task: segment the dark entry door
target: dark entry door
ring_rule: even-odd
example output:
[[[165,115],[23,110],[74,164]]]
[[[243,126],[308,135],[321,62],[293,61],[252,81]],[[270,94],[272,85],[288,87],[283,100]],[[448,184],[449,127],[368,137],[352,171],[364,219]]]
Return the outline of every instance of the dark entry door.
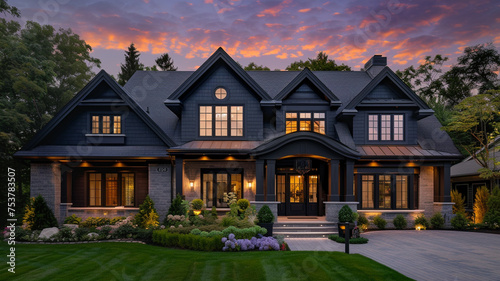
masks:
[[[277,189],[277,197],[280,202],[278,210],[278,215],[289,216],[314,216],[318,215],[318,197],[319,175],[283,174],[285,175],[278,174],[276,179]]]

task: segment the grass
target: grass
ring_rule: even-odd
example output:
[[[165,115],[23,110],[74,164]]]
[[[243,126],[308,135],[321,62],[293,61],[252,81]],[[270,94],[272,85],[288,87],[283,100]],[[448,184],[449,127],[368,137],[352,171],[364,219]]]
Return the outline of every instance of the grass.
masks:
[[[164,280],[412,280],[397,272],[366,257],[356,254],[347,255],[340,252],[202,252],[164,248],[156,246],[132,243],[100,243],[52,245],[36,244],[16,244],[16,265],[15,274],[8,272],[8,265],[4,264],[0,273],[0,280]],[[4,256],[9,254],[6,242],[0,242],[0,254]]]

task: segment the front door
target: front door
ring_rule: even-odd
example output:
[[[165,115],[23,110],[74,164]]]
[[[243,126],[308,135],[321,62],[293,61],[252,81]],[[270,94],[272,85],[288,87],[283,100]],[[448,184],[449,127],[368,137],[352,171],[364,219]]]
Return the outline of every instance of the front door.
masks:
[[[278,201],[282,202],[279,204],[278,215],[287,216],[314,216],[318,215],[318,195],[319,175],[281,174],[276,175],[277,193]]]

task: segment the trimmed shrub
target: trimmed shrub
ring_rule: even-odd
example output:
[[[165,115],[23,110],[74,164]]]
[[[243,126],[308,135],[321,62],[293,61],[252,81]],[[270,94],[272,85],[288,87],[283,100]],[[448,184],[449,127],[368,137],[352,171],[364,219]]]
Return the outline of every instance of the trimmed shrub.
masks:
[[[31,197],[26,205],[25,210],[25,212],[23,218],[23,228],[27,230],[31,230],[34,222],[35,217],[34,202],[35,198],[33,196],[32,199]]]
[[[488,208],[487,204],[490,194],[486,186],[481,186],[477,191],[475,197],[473,208],[474,214],[474,223],[478,224],[483,222],[486,214],[488,210]]]
[[[187,212],[187,208],[186,210],[184,203],[183,205],[183,199],[181,195],[179,194],[177,194],[177,195],[174,200],[173,200],[171,205],[168,210],[167,215],[179,215],[179,216],[183,215],[185,216]]]
[[[488,228],[492,229],[496,229],[500,228],[500,189],[497,185],[492,191],[492,193],[489,198],[487,204],[488,210],[485,216],[484,221]]]
[[[204,203],[202,199],[195,199],[193,200],[192,200],[190,204],[193,210],[202,210]]]
[[[376,215],[378,216],[375,216],[373,222],[378,228],[382,230],[385,229],[387,223],[385,219],[383,219],[380,215]]]
[[[405,217],[401,214],[399,214],[394,218],[393,223],[395,228],[401,230],[401,229],[405,229],[407,226],[407,221]]]
[[[218,216],[217,211],[215,206],[213,206],[211,210],[211,215],[213,218],[218,219]]]
[[[354,222],[354,217],[352,209],[347,205],[344,205],[339,211],[338,216],[339,222]]]
[[[441,213],[439,212],[437,212],[431,217],[430,221],[431,227],[434,229],[439,229],[443,228],[445,222],[443,217]]]
[[[94,217],[89,217],[79,225],[82,227],[93,228],[105,225],[107,225],[111,222],[110,221],[108,218]]]
[[[237,223],[237,221],[235,217],[230,216],[227,216],[223,217],[221,222],[224,227],[233,226],[235,226]]]
[[[415,220],[415,227],[420,226],[420,229],[424,230],[428,228],[429,228],[429,223],[427,219],[426,219],[424,214],[420,214],[422,215],[418,215]]]
[[[136,223],[138,227],[146,229],[153,227],[153,228],[158,226],[159,224],[159,216],[155,208],[154,207],[154,203],[151,198],[147,195],[144,201],[140,206],[139,211],[136,215],[134,219],[135,225]]]
[[[359,215],[357,221],[358,226],[362,229],[364,230],[368,229],[369,222],[367,218],[365,216],[361,215]]]
[[[349,244],[364,244],[368,243],[369,239],[362,237],[358,237],[360,238],[350,238],[349,240]],[[339,243],[345,243],[345,238],[337,235],[331,235],[327,237],[329,238],[329,239]]]
[[[244,212],[250,205],[250,204],[249,200],[245,199],[239,199],[236,204],[238,205],[240,209]]]
[[[91,232],[90,231],[88,228],[83,227],[79,227],[75,229],[75,235],[76,239],[80,241],[87,240],[88,238],[87,234]]]
[[[465,211],[465,199],[462,194],[455,189],[454,188],[451,192],[451,201],[455,203],[452,207],[452,210],[453,214],[463,213],[464,215]]]
[[[66,224],[75,224],[79,225],[81,223],[82,219],[78,217],[74,214],[73,215],[66,217],[63,223]]]
[[[152,239],[153,243],[166,247],[171,247],[194,250],[201,251],[221,251],[224,245],[221,241],[222,236],[206,237],[200,235],[186,234],[171,233],[165,230],[155,230],[152,235]]]
[[[257,215],[257,220],[258,218],[259,223],[270,223],[274,222],[274,216],[269,206],[265,205],[263,206],[262,206]]]
[[[31,214],[25,214],[26,222],[31,222],[26,224],[32,226],[28,229],[35,230],[41,230],[45,228],[55,227],[59,226],[58,225],[57,221],[51,209],[47,206],[46,202],[42,196],[38,195],[34,200],[29,200],[31,201],[27,204],[31,206],[26,208],[27,212],[29,210]]]
[[[458,230],[462,230],[466,229],[469,222],[463,213],[457,213],[451,220],[451,224],[454,229]]]

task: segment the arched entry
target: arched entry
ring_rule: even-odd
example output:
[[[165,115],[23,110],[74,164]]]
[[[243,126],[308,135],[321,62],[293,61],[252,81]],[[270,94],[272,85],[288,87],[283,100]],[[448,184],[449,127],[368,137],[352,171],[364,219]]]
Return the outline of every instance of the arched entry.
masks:
[[[314,216],[323,215],[323,209],[321,204],[325,199],[328,192],[328,163],[323,160],[305,157],[292,157],[286,159],[278,160],[276,164],[276,200],[281,203],[278,206],[278,215],[283,216]]]
[[[359,152],[351,149],[331,137],[311,132],[296,132],[283,135],[265,143],[253,150],[252,156],[256,158],[256,201],[279,201],[278,208],[278,215],[297,216],[312,216],[324,214],[323,202],[327,200],[327,195],[338,196],[339,184],[339,162],[346,163],[345,174],[350,173],[350,181],[345,180],[345,184],[352,186],[352,171],[347,172],[347,167],[352,168],[352,160],[359,158]]]

